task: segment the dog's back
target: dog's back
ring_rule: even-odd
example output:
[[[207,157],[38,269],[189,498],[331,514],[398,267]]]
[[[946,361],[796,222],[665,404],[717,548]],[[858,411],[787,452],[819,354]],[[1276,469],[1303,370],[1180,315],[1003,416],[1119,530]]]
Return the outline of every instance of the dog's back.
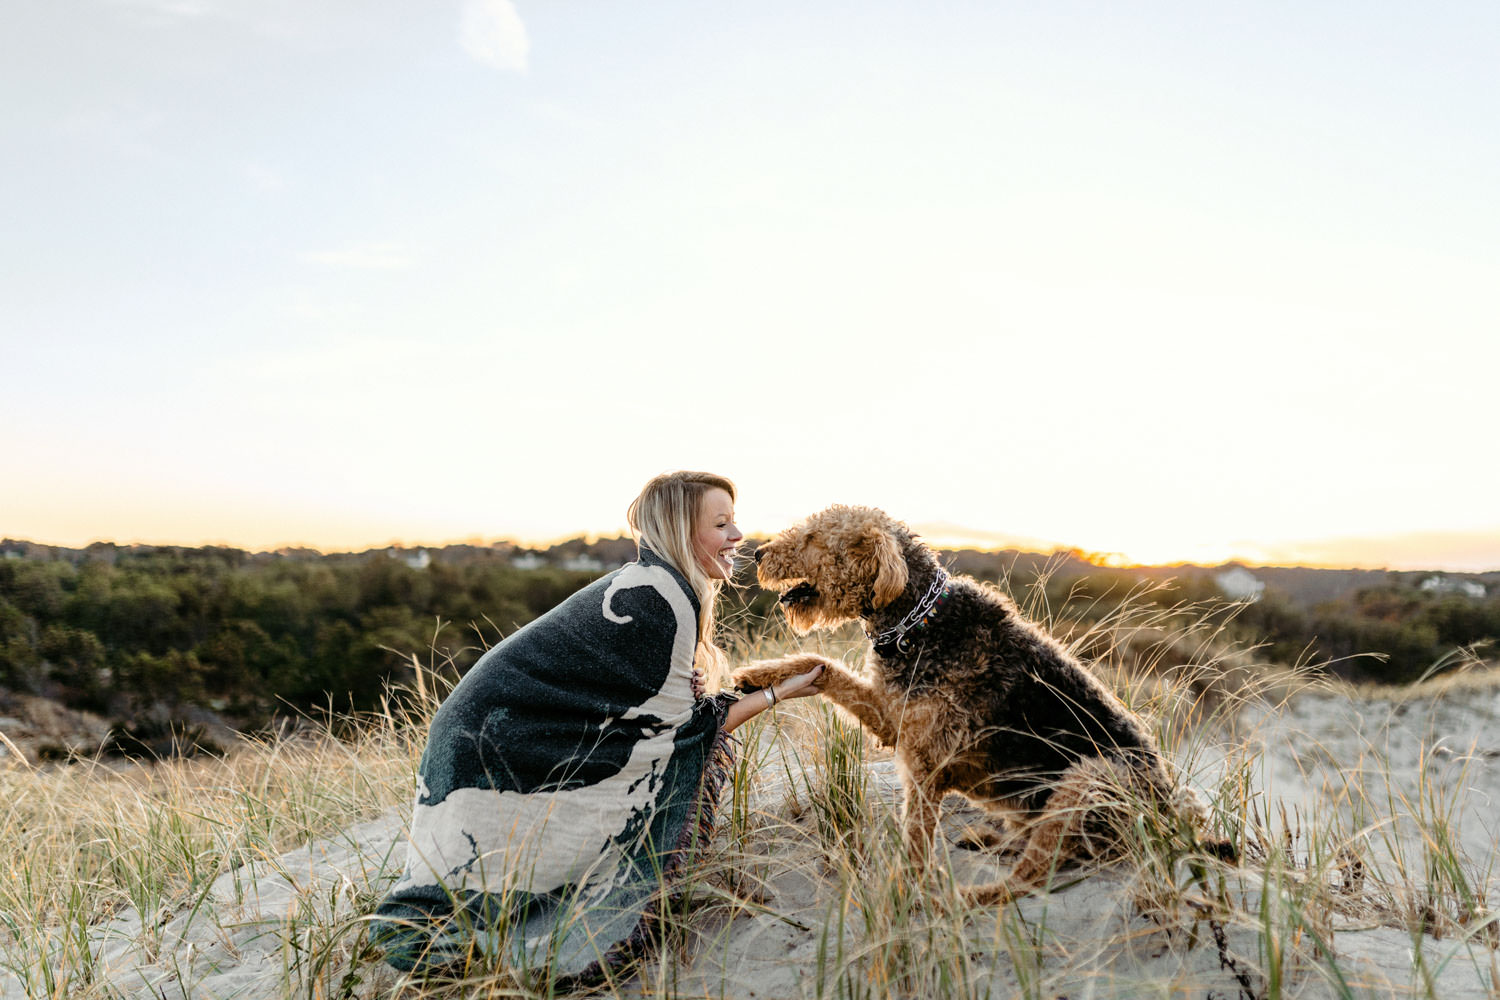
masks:
[[[908,649],[875,650],[888,684],[919,697],[928,689],[944,688],[963,718],[966,737],[959,752],[988,775],[981,788],[969,792],[1030,812],[1044,807],[1060,774],[1081,760],[1100,756],[1126,763],[1150,784],[1164,791],[1170,784],[1154,740],[1131,712],[1086,667],[1044,631],[1022,615],[1008,596],[968,577],[954,577],[943,612]]]

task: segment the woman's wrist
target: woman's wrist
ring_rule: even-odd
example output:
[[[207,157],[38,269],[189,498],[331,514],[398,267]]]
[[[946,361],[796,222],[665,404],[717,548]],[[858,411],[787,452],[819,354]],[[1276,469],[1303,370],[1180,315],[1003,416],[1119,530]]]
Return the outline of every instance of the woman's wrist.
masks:
[[[732,732],[750,719],[774,706],[781,699],[768,687],[749,692],[735,699],[728,707],[721,725],[724,732]]]

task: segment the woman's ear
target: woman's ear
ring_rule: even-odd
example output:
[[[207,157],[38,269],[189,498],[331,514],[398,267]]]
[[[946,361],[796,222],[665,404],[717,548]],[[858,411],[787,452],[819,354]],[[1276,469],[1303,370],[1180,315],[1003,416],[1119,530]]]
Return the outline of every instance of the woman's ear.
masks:
[[[895,538],[886,530],[877,527],[871,529],[876,573],[873,589],[873,607],[879,608],[889,604],[902,594],[908,582],[908,570],[900,548]]]

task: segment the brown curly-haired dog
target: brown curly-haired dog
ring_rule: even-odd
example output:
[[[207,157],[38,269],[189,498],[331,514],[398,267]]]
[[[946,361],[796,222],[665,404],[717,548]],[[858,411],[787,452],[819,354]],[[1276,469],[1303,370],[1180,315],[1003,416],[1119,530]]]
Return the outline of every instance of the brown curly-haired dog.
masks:
[[[822,692],[853,715],[883,743],[894,747],[904,791],[904,830],[911,856],[919,862],[929,850],[944,793],[956,792],[1018,824],[1023,847],[1008,879],[968,893],[977,902],[1002,902],[1042,884],[1061,859],[1117,856],[1143,805],[1212,854],[1232,859],[1235,850],[1225,842],[1200,839],[1207,812],[1192,791],[1177,788],[1169,765],[1143,725],[1091,672],[1037,625],[1024,618],[1008,595],[965,576],[948,576],[934,552],[901,523],[872,507],[834,506],[779,534],[754,553],[761,585],[783,591],[780,600],[789,622],[799,633],[859,618],[872,641],[863,676],[821,656],[800,654],[739,669],[734,680],[743,687],[763,687],[823,663]]]

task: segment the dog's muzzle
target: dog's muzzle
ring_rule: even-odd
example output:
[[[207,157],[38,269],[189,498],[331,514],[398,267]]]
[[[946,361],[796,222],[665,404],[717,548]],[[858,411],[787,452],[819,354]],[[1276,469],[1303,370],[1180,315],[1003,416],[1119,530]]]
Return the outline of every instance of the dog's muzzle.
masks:
[[[797,584],[779,596],[779,604],[786,606],[797,606],[810,603],[817,598],[817,589],[810,584],[805,582]]]

